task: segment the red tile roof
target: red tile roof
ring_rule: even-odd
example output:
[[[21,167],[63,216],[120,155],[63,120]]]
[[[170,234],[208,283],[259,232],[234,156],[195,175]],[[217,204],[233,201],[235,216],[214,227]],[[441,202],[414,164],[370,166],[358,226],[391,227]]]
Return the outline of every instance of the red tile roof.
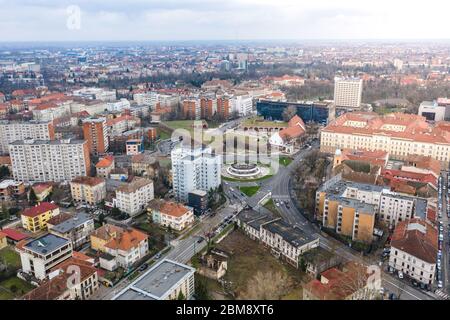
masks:
[[[14,241],[20,241],[29,238],[29,236],[14,229],[8,228],[6,228],[1,230],[2,233],[6,234],[6,236]]]
[[[35,217],[48,211],[57,209],[59,208],[56,204],[47,202],[43,202],[33,207],[25,209],[22,214],[23,215],[29,217]]]
[[[410,254],[422,260],[432,264],[436,263],[436,260],[438,248],[438,233],[437,229],[427,222],[418,218],[407,220],[399,223],[394,231],[391,242],[391,246]],[[416,224],[422,227],[425,232],[423,232],[417,228],[411,228]]]

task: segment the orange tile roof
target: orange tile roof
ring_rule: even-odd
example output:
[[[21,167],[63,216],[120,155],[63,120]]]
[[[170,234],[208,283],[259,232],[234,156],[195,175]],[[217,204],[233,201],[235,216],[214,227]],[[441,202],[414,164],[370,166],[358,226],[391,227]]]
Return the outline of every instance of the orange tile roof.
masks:
[[[138,247],[141,242],[148,239],[148,235],[135,229],[128,230],[124,230],[120,232],[108,242],[104,246],[114,250],[130,251],[128,250]]]
[[[159,211],[164,214],[169,215],[175,217],[180,217],[189,212],[191,210],[190,209],[183,205],[179,203],[168,201],[156,199],[155,199],[150,202],[149,207]]]
[[[432,264],[436,263],[436,260],[438,248],[438,233],[437,229],[427,222],[419,218],[414,218],[414,219],[403,221],[398,224],[392,236],[391,246],[397,248],[414,256],[422,260]],[[425,232],[424,233],[416,229],[409,229],[410,224],[418,224],[425,228]]]
[[[42,202],[40,204],[30,208],[25,209],[22,213],[22,215],[29,217],[35,217],[40,215],[51,210],[54,210],[59,208],[56,204],[47,202]]]
[[[92,186],[90,187],[95,186],[101,184],[105,182],[105,179],[98,177],[80,176],[75,178],[71,181],[73,183],[87,185]]]
[[[106,168],[111,166],[114,160],[114,157],[112,156],[107,156],[103,158],[96,164],[96,168]]]
[[[372,112],[351,112],[341,116],[329,124],[322,132],[339,133],[357,135],[370,136],[375,135],[388,136],[400,139],[413,141],[433,143],[450,144],[450,127],[447,128],[444,124],[433,126],[427,122],[424,117],[416,115],[399,113],[394,113],[383,116],[380,116]],[[404,131],[395,131],[386,129],[385,125],[404,126]],[[364,123],[364,127],[351,126],[346,123],[351,121]]]
[[[366,281],[360,281],[368,277],[366,266],[352,262],[345,265],[342,271],[336,268],[332,268],[325,271],[320,276],[329,281],[323,283],[319,280],[315,279],[306,284],[305,288],[313,294],[317,298],[321,300],[343,300],[356,292],[357,290],[362,289]]]

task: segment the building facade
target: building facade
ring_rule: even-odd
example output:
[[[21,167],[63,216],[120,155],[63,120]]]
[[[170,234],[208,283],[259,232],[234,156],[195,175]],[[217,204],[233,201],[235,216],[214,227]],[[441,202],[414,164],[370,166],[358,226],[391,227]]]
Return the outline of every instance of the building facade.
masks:
[[[96,177],[81,176],[71,180],[70,185],[72,198],[75,202],[87,204],[91,205],[95,205],[99,203],[106,198],[106,183],[104,178]]]
[[[363,83],[362,79],[348,79],[336,77],[335,79],[334,98],[334,102],[337,107],[341,107],[355,109],[359,109],[361,105]]]
[[[78,176],[85,176],[89,174],[90,168],[90,162],[89,149],[85,140],[75,140],[67,139],[55,141],[27,139],[29,140],[14,141],[10,146],[10,153],[13,170],[14,179],[18,181],[29,182],[44,182],[49,181],[58,182],[69,181]]]

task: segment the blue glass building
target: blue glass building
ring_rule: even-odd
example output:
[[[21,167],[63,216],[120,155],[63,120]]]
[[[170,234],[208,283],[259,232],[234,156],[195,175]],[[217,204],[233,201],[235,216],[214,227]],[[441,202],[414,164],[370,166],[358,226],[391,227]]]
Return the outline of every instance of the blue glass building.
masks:
[[[257,114],[268,120],[276,120],[283,121],[283,113],[288,107],[292,106],[297,109],[297,115],[301,117],[304,122],[313,122],[326,124],[335,118],[335,107],[331,104],[319,102],[304,102],[300,103],[272,101],[266,100],[261,100],[256,103]]]

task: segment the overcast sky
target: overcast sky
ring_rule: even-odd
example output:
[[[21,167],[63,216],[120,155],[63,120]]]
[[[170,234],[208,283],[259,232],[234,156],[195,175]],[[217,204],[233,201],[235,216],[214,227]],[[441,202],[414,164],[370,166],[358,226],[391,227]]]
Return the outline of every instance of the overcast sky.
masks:
[[[400,0],[244,0],[0,0],[0,41],[65,41],[69,40],[82,41],[101,40],[110,41],[133,40],[239,40],[262,39],[450,39],[449,14],[450,2],[442,0],[410,1]],[[79,26],[75,15],[69,15],[67,7],[76,5],[81,10]]]

